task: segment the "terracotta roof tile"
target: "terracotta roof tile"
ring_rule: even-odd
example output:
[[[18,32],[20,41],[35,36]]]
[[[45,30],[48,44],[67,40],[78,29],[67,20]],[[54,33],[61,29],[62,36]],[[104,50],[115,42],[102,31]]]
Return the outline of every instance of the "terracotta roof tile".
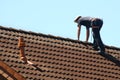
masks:
[[[15,70],[16,72],[25,77],[26,80],[73,80],[119,80],[120,78],[120,48],[109,46],[106,45],[106,52],[109,54],[99,54],[95,51],[92,48],[92,44],[90,43],[81,42],[67,38],[57,37],[58,36],[47,35],[39,33],[30,32],[22,30],[17,30],[12,28],[8,28],[0,26],[0,52],[1,50],[0,56],[0,60],[1,60],[5,63],[11,68]],[[26,45],[25,48],[25,53],[26,57],[32,64],[26,64],[22,61],[19,58],[19,48],[17,47],[18,43],[18,39],[21,35],[24,39]]]

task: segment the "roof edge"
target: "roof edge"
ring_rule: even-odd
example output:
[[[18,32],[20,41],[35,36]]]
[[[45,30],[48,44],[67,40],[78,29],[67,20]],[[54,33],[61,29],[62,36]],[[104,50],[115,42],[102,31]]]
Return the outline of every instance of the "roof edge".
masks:
[[[45,37],[52,38],[56,38],[60,40],[64,40],[71,41],[77,43],[82,43],[86,44],[86,43],[86,42],[82,41],[74,40],[75,39],[66,38],[58,36],[54,36],[50,34],[37,33],[37,32],[28,31],[20,29],[16,29],[11,27],[8,27],[0,26],[0,29],[7,30],[11,30],[16,32],[20,32],[28,34],[33,34],[34,35],[41,36],[41,35]],[[93,43],[88,42],[90,43],[87,43],[87,44],[91,44]]]
[[[12,30],[12,31],[24,33],[29,34],[40,36],[42,36],[50,38],[55,38],[59,40],[62,40],[71,41],[75,43],[81,43],[87,45],[85,44],[92,45],[92,43],[90,42],[86,43],[85,41],[80,41],[68,38],[66,38],[58,36],[54,36],[50,34],[36,33],[37,32],[28,31],[20,29],[16,29],[11,27],[6,27],[0,26],[0,29],[8,30]],[[120,48],[113,46],[105,45],[106,49],[107,48],[113,49],[120,50]]]
[[[14,69],[11,68],[6,64],[2,61],[0,59],[0,67],[1,67],[8,73],[18,80],[25,80],[25,78],[14,70]]]

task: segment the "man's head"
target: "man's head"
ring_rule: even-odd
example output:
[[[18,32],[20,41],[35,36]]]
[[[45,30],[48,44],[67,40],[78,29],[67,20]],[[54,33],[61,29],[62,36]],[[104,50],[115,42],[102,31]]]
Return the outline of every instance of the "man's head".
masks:
[[[82,16],[79,16],[73,21],[77,23],[78,21]]]

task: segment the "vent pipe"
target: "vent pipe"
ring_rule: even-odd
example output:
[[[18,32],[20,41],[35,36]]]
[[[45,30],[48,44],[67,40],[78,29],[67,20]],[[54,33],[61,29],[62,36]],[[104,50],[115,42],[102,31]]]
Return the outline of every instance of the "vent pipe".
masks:
[[[24,37],[20,37],[19,39],[18,46],[20,50],[20,60],[25,61],[23,62],[27,63],[27,59],[25,55],[25,42],[23,38]]]

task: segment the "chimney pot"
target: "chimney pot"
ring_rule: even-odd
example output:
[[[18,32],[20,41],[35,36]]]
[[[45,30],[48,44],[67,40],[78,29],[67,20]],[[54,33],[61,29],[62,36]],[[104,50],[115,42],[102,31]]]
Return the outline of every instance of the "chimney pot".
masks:
[[[19,39],[18,46],[20,50],[20,60],[25,61],[23,62],[27,63],[27,59],[25,55],[25,43],[23,37],[20,37]]]
[[[20,37],[19,40],[18,47],[20,48],[21,47],[25,47],[25,43],[23,37]]]

